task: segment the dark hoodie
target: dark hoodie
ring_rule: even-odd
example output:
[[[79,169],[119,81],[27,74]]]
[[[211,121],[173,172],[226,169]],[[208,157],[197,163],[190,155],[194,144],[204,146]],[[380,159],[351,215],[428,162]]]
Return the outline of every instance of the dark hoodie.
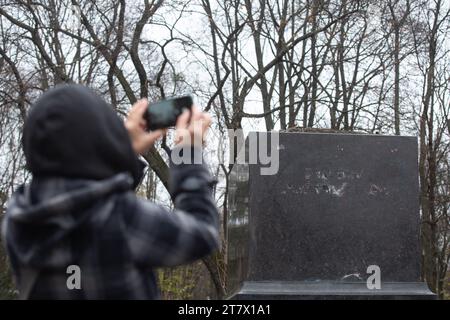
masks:
[[[145,200],[137,198],[133,190],[141,174],[137,158],[133,152],[129,138],[123,123],[103,100],[87,88],[76,85],[64,85],[51,90],[42,96],[31,109],[25,125],[23,143],[28,167],[33,174],[32,183],[20,187],[9,200],[2,231],[18,288],[23,298],[40,299],[153,299],[159,297],[153,267],[172,266],[189,262],[207,255],[218,247],[218,214],[211,195],[211,177],[204,165],[184,164],[171,166],[170,191],[175,207],[174,212]],[[69,284],[73,266],[79,267],[81,278],[81,288],[73,288]],[[194,153],[202,151],[194,149]]]

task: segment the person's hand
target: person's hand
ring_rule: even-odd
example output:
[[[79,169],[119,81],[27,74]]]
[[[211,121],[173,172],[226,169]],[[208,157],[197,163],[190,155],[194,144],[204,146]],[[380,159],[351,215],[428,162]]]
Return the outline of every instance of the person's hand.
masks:
[[[191,145],[200,147],[204,144],[207,132],[208,129],[211,123],[211,118],[208,113],[201,112],[199,108],[193,105],[191,112],[185,111],[178,117],[176,125],[175,140],[175,144],[182,145]]]
[[[146,110],[148,103],[147,99],[143,98],[145,99],[138,100],[132,107],[125,121],[125,126],[129,134],[132,144],[134,151],[138,154],[144,154],[154,143],[158,139],[164,135],[165,131],[163,130],[158,130],[150,132],[146,132],[147,123],[143,116]]]

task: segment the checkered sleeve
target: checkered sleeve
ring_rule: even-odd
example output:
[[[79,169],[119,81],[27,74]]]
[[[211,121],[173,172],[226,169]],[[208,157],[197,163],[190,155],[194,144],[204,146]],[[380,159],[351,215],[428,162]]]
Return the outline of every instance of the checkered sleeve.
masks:
[[[142,199],[137,200],[135,210],[131,213],[133,217],[128,226],[129,247],[137,263],[154,267],[167,266],[173,266],[190,262],[208,255],[219,247],[218,216],[218,211],[212,196],[212,186],[214,182],[206,166],[202,164],[171,164],[170,191],[176,210],[170,211],[163,207]],[[192,149],[192,154],[201,153],[201,149]]]

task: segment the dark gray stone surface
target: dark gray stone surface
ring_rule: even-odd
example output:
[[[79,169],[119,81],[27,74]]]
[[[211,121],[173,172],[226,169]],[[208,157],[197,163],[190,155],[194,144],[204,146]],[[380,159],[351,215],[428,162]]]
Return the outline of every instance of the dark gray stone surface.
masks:
[[[344,296],[370,296],[370,292],[380,297],[384,294],[399,297],[417,296],[429,297],[430,292],[420,281],[419,212],[417,152],[417,139],[413,137],[343,134],[301,133],[281,133],[279,143],[279,172],[275,175],[260,175],[260,164],[235,165],[230,178],[228,230],[228,290],[237,294],[235,298],[250,298],[243,290],[247,288],[259,288],[257,284],[274,282],[279,289],[282,282],[288,287],[294,285],[299,291],[298,298],[315,296],[328,297],[325,287],[318,285],[312,289],[310,284],[355,284],[366,288],[367,266],[376,265],[381,269],[382,290],[369,290],[363,294],[347,285]],[[261,287],[261,295],[270,291],[268,285]],[[278,290],[278,296],[283,297],[282,290]]]

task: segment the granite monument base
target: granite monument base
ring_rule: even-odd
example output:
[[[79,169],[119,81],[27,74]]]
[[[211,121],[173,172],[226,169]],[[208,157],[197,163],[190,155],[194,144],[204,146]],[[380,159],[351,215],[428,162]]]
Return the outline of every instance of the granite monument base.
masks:
[[[425,283],[420,282],[402,283],[383,283],[381,289],[368,289],[365,283],[355,282],[340,283],[328,281],[310,282],[282,281],[245,281],[240,289],[229,298],[235,300],[333,300],[411,300],[435,300],[437,296],[430,291]]]
[[[307,133],[251,133],[247,141],[259,136],[258,148],[262,145],[270,146],[275,140],[278,145],[269,149],[278,151],[279,167],[275,174],[264,175],[260,169],[268,164],[255,163],[235,165],[229,177],[229,190],[227,239],[228,243],[228,291],[232,299],[435,299],[436,297],[420,279],[421,271],[418,159],[418,146],[416,137],[351,134]],[[378,270],[378,284],[375,289],[369,285],[370,267]],[[278,139],[271,140],[272,134],[279,134]],[[267,139],[263,144],[260,139]]]

